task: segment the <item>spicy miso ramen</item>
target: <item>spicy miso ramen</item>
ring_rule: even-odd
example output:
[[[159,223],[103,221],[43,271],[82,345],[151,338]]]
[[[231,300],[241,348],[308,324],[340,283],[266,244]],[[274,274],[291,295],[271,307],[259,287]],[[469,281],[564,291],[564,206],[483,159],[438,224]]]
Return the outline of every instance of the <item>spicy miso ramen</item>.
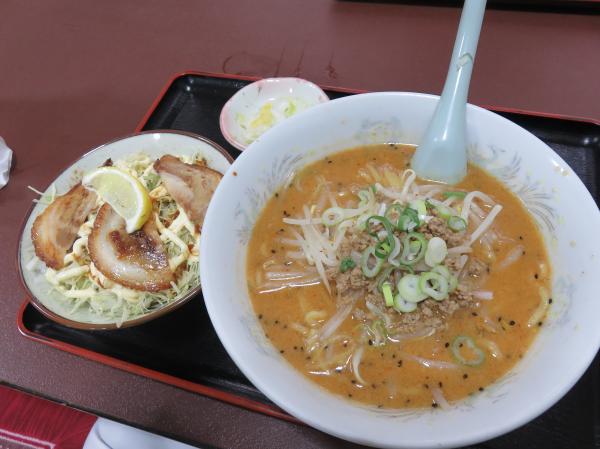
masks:
[[[501,183],[481,169],[470,165],[466,179],[453,187],[418,179],[408,165],[414,148],[403,145],[375,145],[339,152],[304,168],[268,202],[253,230],[247,261],[250,296],[257,315],[268,338],[297,370],[333,393],[381,408],[422,407],[446,407],[449,403],[480,392],[508,371],[524,354],[544,321],[551,299],[549,295],[550,270],[541,235],[523,205]]]

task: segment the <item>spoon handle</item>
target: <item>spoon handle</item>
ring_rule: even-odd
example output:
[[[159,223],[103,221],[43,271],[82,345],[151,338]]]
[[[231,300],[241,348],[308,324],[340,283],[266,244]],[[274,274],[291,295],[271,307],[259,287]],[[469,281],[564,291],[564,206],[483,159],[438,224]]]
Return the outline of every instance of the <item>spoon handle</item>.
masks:
[[[461,111],[463,116],[466,109],[466,104],[471,76],[484,14],[486,5],[486,0],[465,0],[460,22],[448,72],[441,98],[440,104],[447,104],[447,108],[455,112]]]
[[[444,174],[436,173],[434,167],[446,167],[443,171],[447,173],[456,173],[453,179],[445,179],[450,183],[459,182],[466,174],[467,161],[466,148],[466,105],[471,75],[487,0],[465,0],[446,80],[443,90],[432,119],[426,131],[422,142],[427,144],[423,147],[429,147],[427,151],[416,152],[413,162],[420,168],[416,171],[428,178],[441,180],[445,178]],[[434,146],[438,151],[433,151]]]

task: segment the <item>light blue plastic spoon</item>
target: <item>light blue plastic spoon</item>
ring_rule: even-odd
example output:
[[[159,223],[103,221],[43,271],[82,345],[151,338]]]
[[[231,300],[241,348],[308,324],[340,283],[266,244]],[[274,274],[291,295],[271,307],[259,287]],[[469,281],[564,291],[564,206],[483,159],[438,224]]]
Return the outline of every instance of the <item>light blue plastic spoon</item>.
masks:
[[[466,107],[469,85],[486,4],[486,0],[465,0],[458,31],[447,76],[441,97],[421,143],[418,147],[412,159],[412,167],[418,176],[422,178],[453,184],[462,180],[466,174],[467,168],[466,135]]]

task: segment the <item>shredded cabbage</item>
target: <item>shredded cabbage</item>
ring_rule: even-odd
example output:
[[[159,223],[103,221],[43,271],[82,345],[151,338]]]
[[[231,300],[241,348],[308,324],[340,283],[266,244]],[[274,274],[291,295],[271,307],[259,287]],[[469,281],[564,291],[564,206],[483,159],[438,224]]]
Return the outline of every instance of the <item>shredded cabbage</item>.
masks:
[[[51,285],[51,289],[60,293],[60,297],[70,308],[70,315],[87,306],[91,312],[106,320],[116,320],[118,327],[128,320],[133,319],[170,304],[194,288],[199,285],[199,233],[189,219],[185,212],[168,193],[162,182],[160,177],[153,167],[154,159],[143,153],[138,153],[124,159],[113,161],[113,165],[137,178],[148,190],[153,201],[153,215],[150,219],[156,220],[159,235],[165,246],[170,266],[176,274],[176,281],[172,283],[172,288],[156,292],[147,292],[130,289],[120,285],[102,275],[93,264],[88,253],[87,240],[93,226],[97,211],[104,201],[98,199],[97,206],[80,228],[76,239],[71,249],[65,256],[65,266],[59,270],[44,267],[44,276]],[[49,205],[56,198],[56,189],[53,187],[49,196],[30,188],[41,195],[40,201]],[[39,269],[38,259],[35,255],[26,267],[32,270]],[[183,162],[192,163],[200,161],[200,155],[192,157],[179,156]]]

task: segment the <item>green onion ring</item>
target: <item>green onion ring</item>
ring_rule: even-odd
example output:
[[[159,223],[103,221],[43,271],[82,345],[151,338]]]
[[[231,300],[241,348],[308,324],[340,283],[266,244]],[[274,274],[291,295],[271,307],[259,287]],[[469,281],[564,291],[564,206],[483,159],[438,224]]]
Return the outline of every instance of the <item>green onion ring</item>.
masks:
[[[485,354],[475,343],[471,337],[460,335],[455,337],[450,346],[453,357],[460,363],[467,366],[473,366],[471,367],[480,366],[484,362],[485,358]],[[468,360],[463,357],[460,351],[460,348],[465,345],[472,351],[476,354],[476,359]]]
[[[447,279],[441,274],[433,272],[425,272],[420,275],[419,283],[419,287],[424,294],[426,294],[437,301],[442,301],[448,297],[449,283]]]
[[[452,231],[457,232],[463,231],[467,228],[467,224],[465,220],[461,217],[457,216],[450,216],[447,221],[448,226]]]
[[[385,227],[386,235],[384,239],[378,241],[374,251],[375,256],[381,259],[385,259],[395,248],[395,241],[393,237],[393,228],[389,220],[385,216],[372,215],[366,220],[365,225],[366,231],[372,236],[377,238],[377,233],[371,230],[372,222],[379,222]]]
[[[423,258],[427,248],[427,242],[423,234],[416,232],[409,232],[404,238],[402,242],[403,250],[401,255],[399,261],[402,265],[410,266],[414,264]],[[411,246],[419,246],[415,255],[411,251]],[[412,259],[408,258],[413,255]]]
[[[383,260],[375,256],[375,250],[372,245],[364,250],[361,257],[361,269],[365,277],[369,278],[373,278],[378,274],[381,269],[383,265]],[[369,261],[371,255],[375,258],[375,265],[371,267],[369,265]]]
[[[404,209],[404,207],[400,204],[394,203],[396,204],[391,204],[386,210],[384,216],[392,223],[394,227],[398,227],[398,222],[401,216]],[[395,211],[397,215],[395,222],[394,221],[393,222],[392,215]]]

